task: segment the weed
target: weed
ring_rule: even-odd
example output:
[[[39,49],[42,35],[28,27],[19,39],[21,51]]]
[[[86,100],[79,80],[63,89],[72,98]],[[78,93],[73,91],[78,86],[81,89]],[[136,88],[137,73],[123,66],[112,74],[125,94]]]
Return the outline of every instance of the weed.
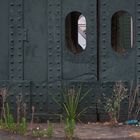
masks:
[[[3,120],[1,118],[0,120],[0,128],[1,130],[4,126]]]
[[[2,88],[1,90],[0,88],[0,95],[2,99],[2,108],[1,119],[5,119],[4,120],[7,127],[7,123],[6,114],[5,105],[8,95],[8,90],[6,88]]]
[[[23,117],[21,120],[20,124],[18,126],[18,132],[21,134],[25,134],[27,131],[27,125],[26,118]]]
[[[86,110],[90,107],[86,107],[82,109],[82,110],[78,112],[78,109],[79,105],[82,101],[87,95],[88,93],[89,95],[89,91],[87,91],[82,97],[81,94],[81,87],[77,90],[76,91],[73,87],[73,89],[68,89],[70,90],[65,89],[63,92],[63,96],[64,100],[63,106],[66,113],[66,117],[70,120],[79,120],[79,119],[82,115],[86,113]]]
[[[140,86],[138,85],[135,87],[133,83],[133,80],[131,83],[129,95],[128,102],[129,106],[128,104],[128,119],[137,119],[138,117],[138,115],[140,111],[140,103],[139,92],[139,88]]]
[[[7,102],[8,93],[6,88],[0,90],[0,95],[2,98],[2,112],[0,122],[0,128],[8,130],[15,133],[25,134],[27,130],[27,126],[26,119],[24,116],[20,121],[21,114],[20,116],[21,112],[21,109],[23,105],[22,96],[20,95],[16,97],[17,109],[17,122],[16,124],[14,120],[13,113],[12,115],[10,111],[9,104]],[[24,109],[24,113],[25,111],[27,109]],[[24,115],[25,117],[25,112]],[[25,107],[25,104],[24,105]]]
[[[34,135],[32,136],[41,137],[47,137],[47,133],[46,129],[42,130],[33,130],[32,134]]]
[[[33,122],[34,124],[34,118],[35,108],[36,107],[32,106],[32,110],[30,111],[32,111],[31,116],[30,128],[32,131]]]
[[[116,84],[114,86],[113,93],[111,97],[106,98],[105,112],[106,111],[108,113],[112,123],[114,124],[118,123],[118,121],[120,113],[121,102],[127,97],[127,90],[122,82],[116,82]]]
[[[47,122],[47,137],[51,138],[53,135],[53,126],[48,120]]]
[[[65,133],[66,137],[68,140],[72,140],[74,136],[75,124],[75,120],[73,119],[66,118],[65,127]]]
[[[79,111],[77,110],[79,109],[79,105],[85,98],[89,93],[90,90],[89,90],[82,95],[81,94],[82,91],[81,90],[82,88],[81,87],[77,89],[71,88],[72,89],[63,88],[62,91],[62,104],[58,102],[58,100],[52,97],[55,102],[62,108],[63,108],[64,111],[66,116],[64,117],[66,118],[65,121],[65,133],[66,137],[70,140],[72,139],[74,135],[75,125],[76,120],[79,120],[80,122],[80,117],[86,113],[87,109],[89,109],[89,107],[86,107],[84,108]]]
[[[71,88],[72,89],[63,88],[62,91],[62,103],[59,103],[58,100],[52,97],[55,102],[64,110],[66,117],[67,118],[70,120],[74,119],[76,122],[76,120],[80,120],[80,117],[86,113],[87,109],[89,109],[89,107],[86,107],[82,109],[79,111],[78,112],[79,105],[85,98],[89,93],[90,90],[89,90],[82,95],[81,94],[81,87],[77,89]]]
[[[9,130],[13,131],[11,130],[15,129],[15,126],[14,119],[11,113],[10,112],[9,106],[7,102],[6,104],[6,118],[7,126],[6,126]]]
[[[23,117],[26,118],[26,111],[27,107],[26,103],[23,103],[23,108],[22,106],[23,110]]]
[[[53,126],[48,120],[47,125],[48,125],[47,129],[40,130],[40,129],[38,126],[37,129],[32,131],[33,136],[40,137],[46,137],[51,138],[53,135]]]

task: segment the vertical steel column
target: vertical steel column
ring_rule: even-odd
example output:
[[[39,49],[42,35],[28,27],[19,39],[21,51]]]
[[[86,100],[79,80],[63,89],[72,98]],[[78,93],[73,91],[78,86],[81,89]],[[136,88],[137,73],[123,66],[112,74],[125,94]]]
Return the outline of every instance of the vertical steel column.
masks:
[[[101,62],[100,67],[101,78],[105,83],[106,79],[106,75],[103,73],[106,72],[107,66],[106,67],[107,59],[107,46],[108,48],[107,43],[107,33],[108,29],[106,28],[110,27],[106,24],[108,24],[107,18],[108,16],[107,12],[108,14],[108,2],[105,0],[103,1],[101,0],[100,7],[100,48],[101,46],[100,51],[100,64]]]
[[[97,68],[97,37],[96,35],[97,31],[97,27],[96,23],[97,25],[96,19],[97,21],[97,1],[95,0],[89,0],[88,5],[88,9],[89,13],[88,11],[89,17],[89,23],[87,23],[87,25],[88,27],[86,28],[90,29],[88,32],[87,36],[88,40],[88,47],[90,47],[90,51],[89,58],[90,56],[89,68],[91,71],[92,74],[93,72],[96,76],[96,79],[92,79],[96,81],[98,79]]]
[[[61,80],[61,0],[48,0],[48,92],[52,94],[52,95],[58,97],[56,98],[60,98]],[[60,111],[59,108],[59,106],[58,108],[52,99],[51,101],[51,96],[48,101],[48,112],[50,113],[54,112],[56,113]]]
[[[14,40],[14,31],[15,19],[14,15],[15,11],[14,8],[15,10],[15,1],[13,0],[9,0],[9,79],[13,79],[14,77],[14,47],[15,49],[14,43],[15,45]]]
[[[23,8],[23,0],[9,0],[9,80],[23,80],[23,17],[24,13]]]
[[[136,68],[137,72],[136,70],[137,82],[138,86],[140,83],[140,1],[138,0],[136,0],[136,50],[137,48],[136,61],[137,61],[136,64]]]
[[[97,5],[96,3],[97,7],[97,15],[96,13],[97,17],[97,32],[96,30],[97,34],[97,79],[99,82],[100,78],[100,56],[99,58],[100,51],[99,53],[100,49],[100,41],[99,43],[100,39],[100,0],[97,0]]]

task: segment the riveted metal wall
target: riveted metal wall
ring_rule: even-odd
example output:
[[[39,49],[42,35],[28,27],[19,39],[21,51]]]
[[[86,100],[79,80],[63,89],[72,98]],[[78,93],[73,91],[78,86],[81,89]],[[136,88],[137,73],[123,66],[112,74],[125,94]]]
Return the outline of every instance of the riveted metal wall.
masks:
[[[52,98],[52,97],[56,97],[59,101],[61,98],[60,92],[61,88],[61,69],[62,71],[61,64],[61,36],[62,38],[61,31],[62,27],[61,26],[61,0],[48,1],[44,0],[39,1],[37,0],[34,1],[30,0],[25,1],[25,8],[24,19],[25,27],[27,30],[27,39],[24,45],[24,78],[30,80],[31,82],[31,97],[32,105],[35,106],[36,110],[35,115],[40,117],[43,119],[47,117],[48,115],[47,119],[55,119],[55,120],[60,117],[55,114],[60,114],[62,113],[60,107],[56,104]]]
[[[104,97],[101,95],[103,94],[106,96],[111,96],[113,88],[113,86],[115,82],[120,80],[125,83],[126,87],[130,88],[130,82],[132,81],[136,82],[136,50],[137,50],[135,37],[136,29],[136,24],[135,15],[136,17],[135,10],[135,6],[136,2],[130,0],[129,2],[124,0],[125,1],[117,0],[116,1],[110,0],[112,1],[102,0],[104,1],[100,1],[100,46],[99,56],[100,65],[99,69],[100,79],[102,84],[101,91],[100,100],[101,98],[102,103],[99,109],[101,120],[104,120],[107,116],[104,112],[103,107],[104,109],[105,102]],[[111,42],[111,20],[113,15],[120,11],[124,11],[128,13],[132,18],[133,22],[133,29],[134,41],[133,48],[129,50],[124,54],[120,54],[116,52],[112,49]],[[121,119],[124,119],[127,115],[128,106],[128,102],[124,101],[122,105],[123,107],[123,111],[121,111]]]
[[[9,0],[9,80],[23,80],[23,54],[24,56],[23,49],[24,32],[23,21],[23,15],[24,11],[23,6],[23,0]]]
[[[61,114],[62,112],[61,108],[53,101],[51,96],[56,97],[61,103],[61,92],[62,84],[69,87],[73,86],[78,87],[82,85],[83,92],[91,89],[90,93],[81,105],[81,108],[88,105],[94,107],[89,110],[86,119],[96,120],[99,119],[103,120],[107,117],[104,111],[104,102],[103,93],[108,96],[111,96],[113,86],[116,81],[121,80],[126,83],[126,87],[132,79],[139,84],[140,78],[140,53],[139,55],[140,47],[140,4],[139,0],[109,0],[111,1],[105,0],[51,0],[1,0],[0,3],[0,49],[1,47],[0,56],[0,87],[8,87],[11,93],[9,102],[14,111],[16,105],[14,102],[16,96],[20,93],[22,93],[28,106],[28,113],[31,113],[31,107],[35,105],[35,117],[42,117],[45,119],[59,119],[56,114]],[[131,15],[133,21],[134,47],[128,51],[123,55],[119,54],[112,49],[111,44],[111,18],[117,11],[125,11]],[[68,14],[75,11],[80,12],[86,19],[87,26],[86,33],[87,33],[86,37],[87,45],[85,50],[81,53],[75,54],[70,51],[66,45],[67,44],[65,38],[66,34],[65,29],[66,18]],[[127,104],[125,101],[123,104],[125,110],[127,110]],[[124,111],[121,115],[124,116],[128,113]],[[99,103],[101,99],[102,104]]]
[[[139,60],[140,56],[140,2],[137,0],[136,1],[136,10],[135,8],[136,16],[136,32],[137,30],[136,35],[136,46],[137,50],[136,59],[136,70],[137,80],[137,84],[139,84],[140,82],[140,58]]]
[[[72,1],[63,1],[62,4],[62,24],[63,38],[62,36],[63,55],[62,62],[63,60],[62,72],[63,80],[80,81],[96,81],[97,79],[97,31],[96,16],[97,12],[96,5],[96,0],[88,0],[88,2],[85,0],[82,3],[78,1],[70,0]],[[66,45],[65,35],[66,37],[65,30],[66,18],[71,12],[75,12],[74,11],[80,12],[85,18],[86,19],[87,27],[87,45],[85,51],[75,54],[70,51]]]
[[[136,10],[135,8],[136,16],[136,47],[137,51],[136,56],[136,78],[137,82],[136,80],[138,86],[140,83],[140,1],[136,0]],[[140,99],[140,94],[139,97]]]
[[[22,96],[22,103],[26,104],[26,116],[29,120],[30,119],[31,105],[31,99],[30,92],[31,94],[30,87],[30,82],[28,81],[0,81],[0,88],[7,88],[7,99],[9,106],[10,109],[13,113],[16,119],[17,115],[17,106],[16,101],[17,103],[17,97]]]
[[[100,6],[101,6],[100,11],[100,29],[101,27],[100,34],[100,64],[100,69],[101,79],[103,82],[116,81],[121,79],[123,81],[128,81],[135,80],[135,71],[136,67],[135,62],[136,57],[135,36],[135,27],[136,23],[135,20],[135,1],[131,1],[131,0],[129,2],[124,0],[125,1],[117,0],[116,1],[110,0],[112,1],[102,0]],[[125,53],[124,54],[120,54],[116,52],[112,49],[111,42],[111,20],[113,15],[120,11],[126,11],[132,17],[133,23],[134,43],[133,48],[129,50]]]
[[[0,16],[1,20],[0,21],[0,80],[8,80],[9,75],[8,66],[8,10],[9,12],[8,7],[8,1],[3,0],[1,1],[0,2],[0,10],[1,8]]]
[[[61,0],[55,0],[53,1],[48,1],[48,93],[49,93],[53,94],[51,96],[54,96],[58,98],[56,99],[61,99],[60,93],[61,87],[61,51],[61,9],[62,5],[61,4]],[[52,113],[57,114],[61,113],[60,107],[52,100],[51,101],[51,97],[50,97],[48,101],[48,108],[49,113]]]
[[[62,52],[62,77],[63,83],[67,85],[67,87],[74,87],[76,88],[82,86],[82,94],[90,89],[91,90],[89,94],[86,99],[87,100],[84,100],[80,106],[83,108],[87,106],[91,106],[93,107],[89,110],[88,111],[88,115],[82,120],[89,120],[89,118],[92,120],[97,120],[96,109],[95,107],[96,103],[96,96],[99,92],[100,89],[97,88],[99,84],[98,80],[97,61],[97,10],[97,4],[96,0],[88,0],[81,1],[83,2],[72,0],[68,0],[70,1],[62,1]],[[70,51],[68,47],[65,39],[66,37],[66,23],[66,19],[68,15],[73,12],[79,12],[85,17],[87,25],[86,32],[86,42],[87,40],[86,48],[85,50],[79,53],[74,54],[74,53]]]

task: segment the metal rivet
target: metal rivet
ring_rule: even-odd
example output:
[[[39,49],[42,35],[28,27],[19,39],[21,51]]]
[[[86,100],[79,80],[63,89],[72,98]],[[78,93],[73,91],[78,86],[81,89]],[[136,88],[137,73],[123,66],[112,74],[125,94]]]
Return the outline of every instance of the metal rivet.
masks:
[[[10,6],[14,6],[14,3],[10,3]]]
[[[52,88],[52,84],[49,84],[48,87],[51,88]]]
[[[27,85],[26,83],[25,87],[29,87],[28,83]]]
[[[10,78],[13,79],[15,77],[12,75],[10,75]]]
[[[21,59],[20,61],[19,59],[18,63],[22,63]]]
[[[15,43],[14,42],[13,38],[12,40],[10,40],[11,43]]]
[[[10,71],[14,71],[13,67],[12,69],[11,67]]]
[[[19,68],[18,71],[21,71],[23,69]]]
[[[12,18],[10,18],[10,21],[14,21],[14,19]]]
[[[15,27],[12,25],[9,27],[12,29]]]
[[[10,64],[14,64],[14,61],[10,61]]]
[[[15,34],[12,32],[9,34],[12,36]]]
[[[49,76],[49,79],[52,79],[52,76]]]

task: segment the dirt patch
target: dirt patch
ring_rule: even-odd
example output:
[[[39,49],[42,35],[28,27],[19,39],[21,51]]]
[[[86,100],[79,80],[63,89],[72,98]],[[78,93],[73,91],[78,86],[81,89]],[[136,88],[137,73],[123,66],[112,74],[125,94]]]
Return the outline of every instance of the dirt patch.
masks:
[[[78,139],[85,140],[140,140],[140,129],[139,127],[131,126],[125,126],[123,125],[115,127],[110,126],[106,124],[90,123],[88,124],[78,124],[76,125],[75,134],[76,140]],[[31,136],[31,130],[27,135],[27,136],[16,135],[14,134],[2,131],[0,131],[0,140],[30,140],[34,139],[39,140],[44,140],[48,138],[36,138]],[[61,140],[65,139],[64,126],[64,124],[55,124],[57,123],[53,124],[54,130],[54,134],[52,139],[50,140]],[[36,129],[38,126],[39,128],[40,129],[45,129],[47,128],[47,124],[35,124],[31,127],[34,129]],[[31,128],[29,124],[29,126],[29,131]]]

